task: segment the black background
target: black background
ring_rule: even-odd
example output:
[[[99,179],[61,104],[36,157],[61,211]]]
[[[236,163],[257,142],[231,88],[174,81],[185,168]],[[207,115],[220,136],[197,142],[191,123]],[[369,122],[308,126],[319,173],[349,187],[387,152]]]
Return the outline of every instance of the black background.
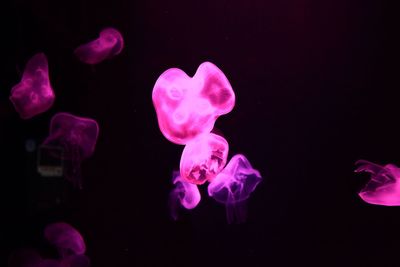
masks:
[[[57,1],[45,0],[27,2],[14,0],[1,7],[1,16],[8,21],[2,24],[2,38],[0,87],[1,223],[2,267],[11,251],[23,247],[34,247],[49,257],[55,253],[42,237],[43,226],[62,219],[79,229],[87,242],[87,252],[94,267],[145,266],[399,266],[400,236],[400,208],[375,206],[362,202],[357,193],[368,180],[368,176],[353,174],[354,162],[360,158],[379,163],[400,163],[400,132],[398,128],[398,82],[390,78],[384,30],[384,1],[355,0],[207,1]],[[237,102],[232,112],[218,119],[216,126],[230,142],[230,154],[243,153],[265,178],[248,201],[248,223],[228,226],[225,216],[225,208],[206,196],[206,187],[201,189],[203,198],[199,206],[191,212],[184,212],[177,222],[170,220],[167,203],[172,170],[178,168],[182,147],[168,142],[159,130],[151,98],[152,87],[162,71],[177,66],[192,76],[203,61],[211,61],[223,70],[234,88]],[[93,118],[100,122],[100,135],[94,156],[83,163],[84,190],[76,191],[64,185],[64,203],[50,208],[33,209],[39,195],[56,193],[41,189],[35,167],[35,155],[24,150],[27,139],[40,143],[46,137],[50,118],[60,111]],[[58,98],[50,110],[29,120],[21,120],[8,99],[10,90],[19,80],[27,60],[40,50],[48,56],[51,82]],[[96,37],[101,29],[110,26],[120,29],[127,46],[119,56],[92,67],[79,62],[72,53],[77,46]]]

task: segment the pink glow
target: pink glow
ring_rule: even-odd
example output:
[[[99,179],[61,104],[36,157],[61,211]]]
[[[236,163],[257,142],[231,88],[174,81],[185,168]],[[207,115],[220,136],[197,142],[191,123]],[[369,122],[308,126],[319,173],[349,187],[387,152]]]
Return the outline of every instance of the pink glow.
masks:
[[[388,164],[384,166],[372,163],[368,161],[362,160],[355,162],[358,166],[355,172],[366,172],[371,175],[371,179],[361,191],[359,195],[364,201],[371,204],[389,206],[400,206],[400,185],[399,181],[400,177],[400,169],[396,166],[392,164]]]
[[[58,249],[60,254],[62,258],[67,258],[71,256],[84,254],[86,250],[86,247],[83,239],[79,232],[74,228],[68,224],[60,222],[61,223],[54,223],[46,226],[44,234],[46,239]]]
[[[226,163],[229,147],[227,141],[221,136],[211,133],[203,134],[192,140],[186,145],[182,153],[180,164],[180,173],[183,180],[195,184],[202,184],[208,181],[212,181],[217,174],[222,170]]]
[[[63,149],[63,158],[66,162],[66,178],[76,186],[81,187],[80,167],[81,161],[91,156],[94,152],[98,136],[99,128],[97,122],[92,119],[75,116],[68,113],[58,113],[51,119],[49,135],[42,145],[53,147],[58,147]]]
[[[176,220],[178,217],[178,211],[179,207],[178,200],[180,205],[187,209],[192,209],[196,207],[201,200],[201,196],[199,191],[196,185],[187,182],[182,179],[178,172],[173,172],[173,183],[175,187],[170,194],[170,202],[171,216]]]
[[[82,45],[77,48],[74,53],[81,61],[87,64],[95,64],[99,63],[104,60],[111,58],[119,54],[122,50],[124,46],[124,42],[121,33],[117,30],[113,28],[106,28],[101,31],[99,38],[88,43]]]
[[[246,216],[245,202],[258,185],[262,178],[260,174],[257,170],[253,169],[251,165],[244,155],[237,154],[233,157],[226,166],[215,178],[208,186],[208,194],[217,201],[226,205],[227,219],[230,224],[234,221],[243,222]]]
[[[13,87],[11,91],[10,100],[22,119],[28,119],[46,111],[53,105],[55,99],[55,95],[49,81],[48,63],[45,54],[41,53],[38,53],[29,60],[25,67],[21,81]]]
[[[235,95],[228,80],[222,71],[212,63],[208,62],[204,62],[198,68],[195,74],[192,78],[178,68],[173,68],[169,69],[160,75],[154,86],[152,96],[154,106],[156,110],[160,130],[167,139],[176,144],[185,144],[202,133],[209,133],[213,129],[216,119],[220,116],[229,112],[233,109],[235,102]]]

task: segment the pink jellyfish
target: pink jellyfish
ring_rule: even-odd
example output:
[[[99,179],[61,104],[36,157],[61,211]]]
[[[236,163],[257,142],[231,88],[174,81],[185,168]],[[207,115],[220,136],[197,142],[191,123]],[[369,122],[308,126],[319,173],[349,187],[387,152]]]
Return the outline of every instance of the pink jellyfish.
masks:
[[[246,215],[246,211],[245,202],[258,185],[262,178],[260,174],[257,170],[253,169],[251,165],[244,155],[237,154],[233,157],[227,165],[215,178],[208,186],[208,194],[217,201],[226,205],[226,211],[228,223],[231,223],[235,221],[240,222],[245,221]]]
[[[9,258],[8,265],[10,267],[37,267],[41,265],[42,259],[40,255],[34,250],[30,249],[21,249],[17,251],[16,251],[11,254]]]
[[[193,209],[197,206],[201,199],[201,196],[199,190],[195,184],[188,183],[180,177],[179,172],[175,171],[177,172],[173,172],[173,183],[175,187],[170,194],[170,203],[171,215],[175,221],[178,217],[178,212],[179,204],[187,209]]]
[[[180,172],[182,179],[188,182],[196,184],[202,184],[208,181],[212,181],[217,174],[222,170],[226,163],[229,148],[228,143],[224,138],[213,133],[206,133],[198,136],[186,145],[182,153],[180,164]]]
[[[11,89],[10,100],[22,119],[28,119],[46,111],[53,105],[55,99],[55,95],[49,81],[49,75],[47,57],[42,53],[38,53],[29,60],[25,67],[21,81]]]
[[[65,175],[67,179],[80,188],[81,188],[82,184],[80,172],[80,167],[81,161],[91,156],[94,152],[98,136],[99,128],[97,122],[93,119],[74,116],[68,113],[58,113],[51,119],[49,135],[42,145],[54,148],[60,148],[64,151],[61,154],[66,162],[66,171]],[[53,155],[56,157],[61,153],[57,153]]]
[[[57,248],[62,259],[77,255],[81,255],[85,253],[86,249],[85,243],[81,235],[77,230],[67,223],[60,222],[58,223],[54,223],[46,226],[44,233],[46,239],[53,245]]]
[[[371,176],[371,180],[367,184],[361,191],[359,195],[364,201],[371,204],[389,206],[400,206],[400,185],[399,181],[400,177],[400,168],[392,164],[388,164],[384,166],[372,163],[368,161],[362,160],[355,162],[358,166],[355,172],[368,172]]]
[[[192,78],[178,68],[171,68],[161,74],[154,86],[152,94],[152,99],[157,115],[159,126],[162,133],[167,139],[176,144],[186,144],[191,140],[200,134],[211,132],[218,117],[229,112],[233,109],[235,102],[235,95],[229,81],[221,70],[213,64],[209,62],[204,62],[198,68],[195,74]]]
[[[113,28],[104,28],[100,33],[99,38],[88,43],[80,46],[74,52],[77,57],[83,62],[87,64],[95,64],[99,63],[104,60],[111,58],[119,54],[122,50],[124,46],[124,42],[121,33],[117,30]]]

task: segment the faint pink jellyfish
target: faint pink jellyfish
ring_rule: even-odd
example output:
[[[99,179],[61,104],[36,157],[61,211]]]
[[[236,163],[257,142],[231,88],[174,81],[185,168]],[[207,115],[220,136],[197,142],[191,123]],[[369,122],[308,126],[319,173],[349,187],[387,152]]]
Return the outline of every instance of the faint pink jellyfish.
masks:
[[[98,136],[99,128],[97,122],[92,119],[75,116],[68,113],[58,113],[51,119],[49,135],[42,145],[43,146],[53,147],[62,149],[63,153],[54,154],[55,157],[62,155],[66,165],[65,167],[66,171],[65,175],[67,179],[80,188],[82,186],[80,165],[82,160],[89,158],[94,152]]]
[[[201,196],[199,190],[195,184],[189,183],[182,179],[178,171],[173,172],[173,183],[175,187],[170,194],[170,205],[171,215],[175,221],[178,217],[178,212],[179,206],[183,206],[186,209],[193,209],[197,206],[201,199]]]
[[[41,256],[34,250],[30,249],[21,249],[12,253],[9,258],[8,265],[10,267],[39,267],[42,260]]]
[[[356,163],[358,166],[355,172],[366,172],[371,175],[371,179],[361,191],[358,195],[366,202],[372,204],[388,206],[400,206],[400,185],[399,181],[400,177],[400,169],[393,164],[388,164],[384,166],[378,165],[365,160],[358,160]]]
[[[211,133],[203,134],[190,141],[185,147],[182,153],[180,164],[180,172],[182,179],[188,182],[196,184],[202,184],[208,181],[212,181],[217,174],[223,169],[226,163],[229,147],[228,142],[221,136]]]
[[[47,59],[44,53],[38,53],[29,60],[25,67],[21,81],[11,89],[10,100],[22,119],[28,119],[46,111],[53,105],[55,99],[55,95],[50,84]]]
[[[209,133],[213,129],[216,119],[220,116],[229,112],[233,109],[235,102],[235,95],[229,81],[221,70],[213,64],[209,62],[204,62],[198,68],[195,74],[192,78],[178,68],[173,68],[169,69],[160,75],[153,88],[152,97],[153,102],[157,115],[159,126],[162,133],[167,139],[176,144],[186,144],[201,133]]]
[[[42,261],[36,266],[39,267],[71,267],[68,265],[66,265],[59,261],[54,259],[46,259]]]
[[[90,262],[89,258],[85,255],[81,254],[82,255],[74,255],[70,256],[67,258],[62,260],[62,261],[65,266],[72,267],[88,267],[91,265]]]
[[[100,33],[99,38],[88,43],[82,45],[75,49],[75,55],[83,62],[87,64],[95,64],[99,63],[104,60],[111,58],[119,54],[122,50],[124,46],[124,42],[121,33],[117,30],[113,28],[104,28]]]
[[[67,259],[72,256],[84,254],[86,250],[86,246],[82,236],[77,230],[70,225],[63,222],[55,223],[46,226],[44,233],[46,239],[53,245],[57,248],[62,259]]]
[[[244,155],[236,154],[229,162],[226,166],[215,178],[208,186],[208,194],[217,201],[226,205],[226,211],[228,223],[237,222],[244,222],[246,218],[246,209],[245,202],[258,185],[262,178],[260,174],[257,170],[253,169],[251,165]]]

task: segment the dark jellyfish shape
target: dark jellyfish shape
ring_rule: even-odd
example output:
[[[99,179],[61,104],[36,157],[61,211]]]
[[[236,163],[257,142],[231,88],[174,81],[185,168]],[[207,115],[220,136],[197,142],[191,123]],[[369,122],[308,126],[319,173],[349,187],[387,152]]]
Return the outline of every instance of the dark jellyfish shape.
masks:
[[[216,119],[220,116],[229,113],[233,108],[235,104],[235,95],[231,86],[228,80],[222,71],[216,66],[209,62],[204,62],[198,68],[194,76],[190,77],[180,69],[176,68],[171,68],[162,73],[155,83],[152,94],[152,99],[157,115],[159,127],[163,135],[172,142],[178,144],[186,144],[199,135],[205,133],[210,133],[214,126]]]
[[[39,267],[42,261],[42,259],[40,255],[34,250],[30,249],[21,249],[14,252],[10,255],[8,263],[8,267]]]
[[[356,162],[357,168],[354,172],[366,172],[370,174],[371,178],[364,188],[360,191],[359,196],[366,202],[370,204],[389,206],[400,206],[400,168],[399,168],[393,164],[388,164],[383,166],[364,160],[360,160]]]
[[[81,235],[77,230],[67,223],[60,222],[58,223],[54,223],[46,226],[44,233],[46,239],[53,245],[57,248],[59,252],[62,259],[67,259],[72,256],[84,254],[86,250],[86,246],[84,241]]]
[[[217,201],[226,205],[227,220],[230,224],[235,221],[240,223],[246,220],[246,209],[245,202],[258,185],[262,178],[260,174],[257,170],[253,169],[251,165],[244,155],[237,154],[233,157],[226,166],[215,178],[208,186],[208,194]]]
[[[121,33],[117,30],[113,28],[104,28],[100,33],[99,38],[88,43],[80,46],[74,52],[77,57],[83,62],[87,64],[95,64],[99,63],[104,60],[111,58],[119,54],[122,50],[124,46],[124,42]]]
[[[28,119],[46,111],[53,105],[55,99],[55,95],[50,84],[47,58],[44,53],[38,53],[29,60],[25,67],[21,81],[11,89],[10,100],[22,119]]]
[[[49,135],[42,145],[43,146],[63,149],[63,153],[58,153],[54,154],[54,158],[63,154],[65,177],[75,185],[81,188],[82,184],[81,178],[80,167],[82,161],[90,157],[94,152],[98,136],[99,128],[97,123],[94,119],[80,117],[65,113],[58,113],[51,119]]]
[[[181,206],[187,209],[193,209],[197,206],[201,199],[201,196],[198,188],[195,184],[189,183],[182,179],[178,171],[173,172],[173,183],[176,187],[171,191],[170,196],[169,204],[172,218],[177,221],[178,215],[178,211]]]
[[[223,169],[226,163],[229,147],[228,142],[221,136],[211,133],[206,133],[198,136],[194,139],[187,143],[182,153],[180,164],[180,172],[182,179],[188,182],[196,184],[202,184],[208,181],[212,181],[217,174]]]

